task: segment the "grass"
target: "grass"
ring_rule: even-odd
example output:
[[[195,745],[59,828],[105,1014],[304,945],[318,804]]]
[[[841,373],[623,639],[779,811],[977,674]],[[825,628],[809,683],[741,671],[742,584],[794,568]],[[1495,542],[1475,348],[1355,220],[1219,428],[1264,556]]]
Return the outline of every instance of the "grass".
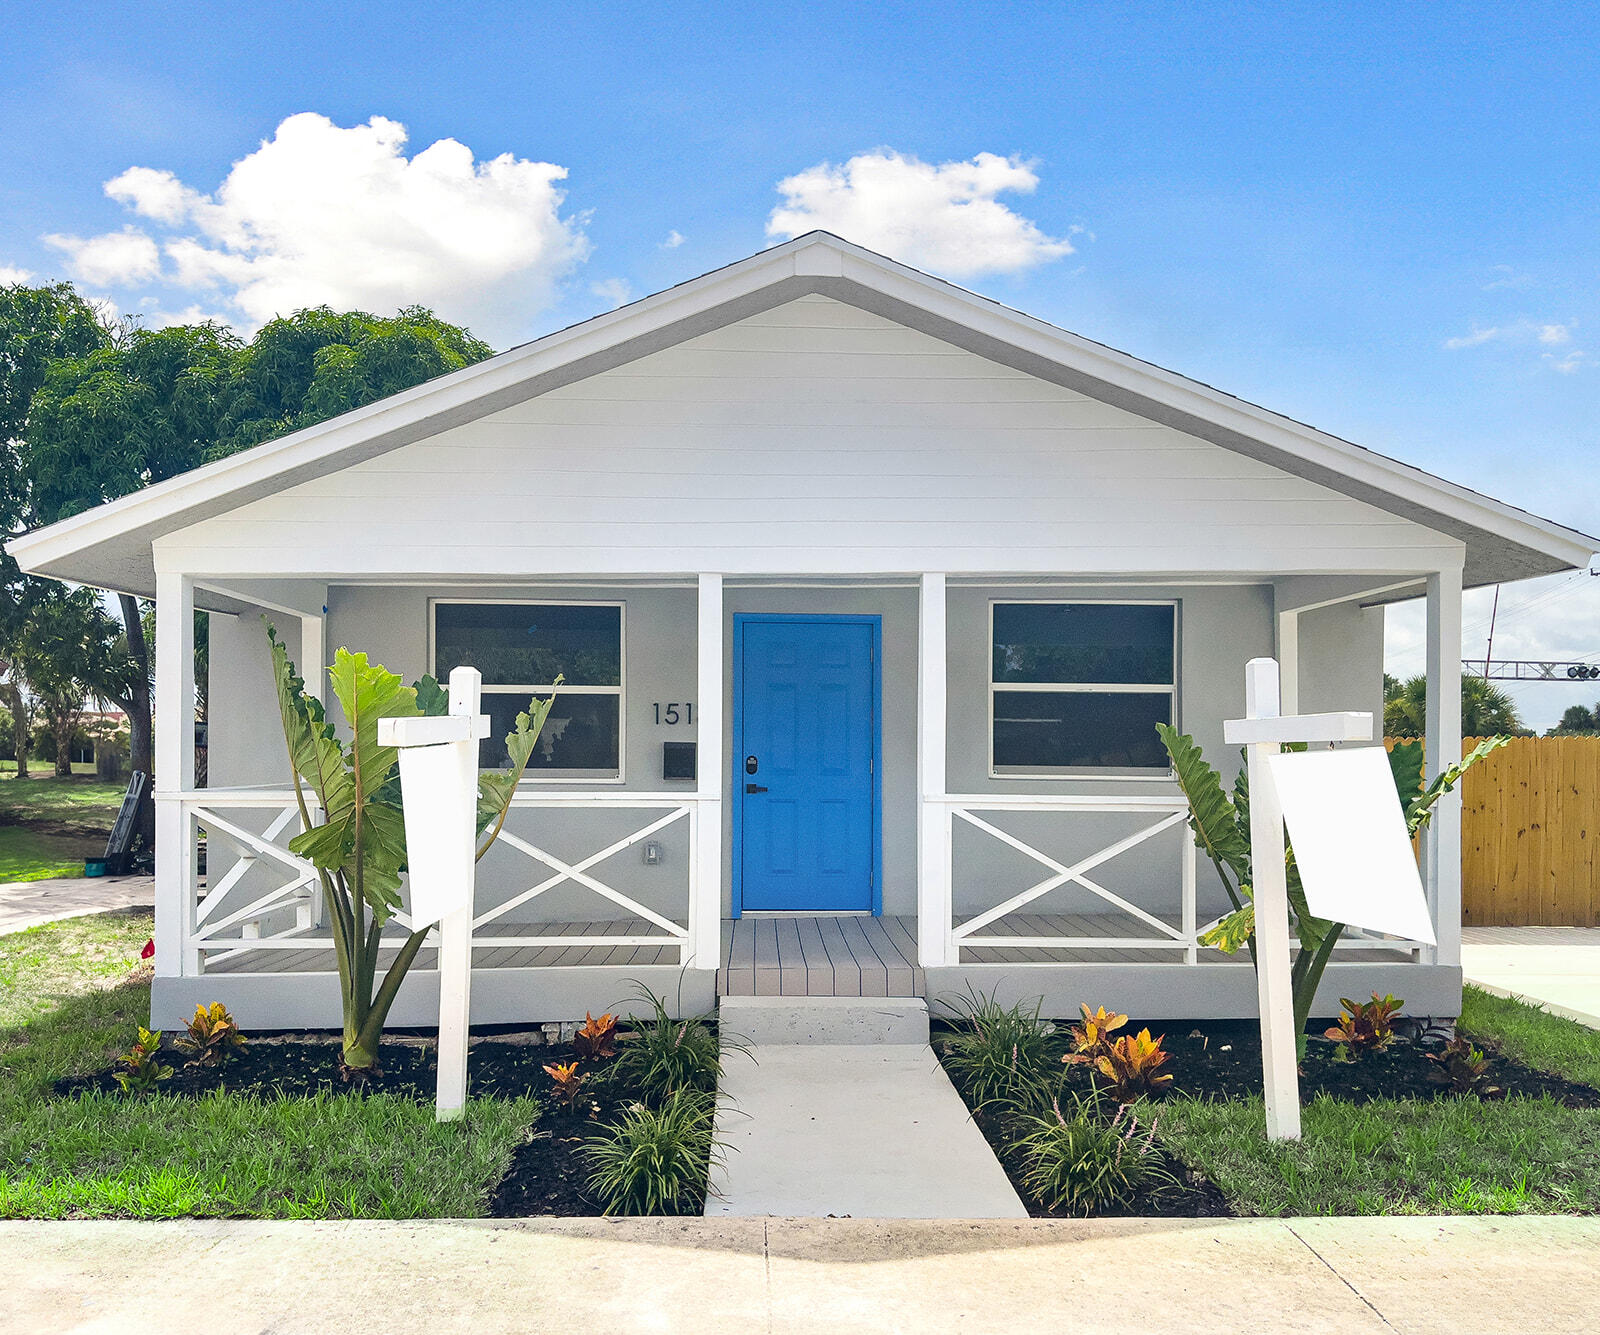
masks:
[[[1264,1137],[1264,1111],[1260,1099],[1208,1102],[1177,1099],[1164,1104],[1160,1136],[1170,1151],[1216,1183],[1236,1213],[1248,1215],[1345,1215],[1578,1212],[1600,1210],[1600,1111],[1569,1109],[1544,1098],[1481,1102],[1475,1099],[1380,1100],[1357,1105],[1320,1096],[1303,1109],[1303,1139],[1296,1143],[1268,1143]]]
[[[83,777],[60,781],[49,775],[17,780],[14,774],[0,775],[0,884],[82,875],[84,858],[101,854],[123,796],[124,786]]]
[[[539,1112],[535,1100],[469,1100],[465,1118],[452,1125],[436,1125],[432,1106],[384,1094],[262,1099],[219,1093],[197,1100],[159,1094],[134,1100],[106,1094],[58,1098],[51,1088],[60,1077],[98,1072],[129,1047],[149,1008],[148,982],[138,978],[106,986],[129,969],[148,934],[148,916],[100,915],[42,927],[0,941],[0,1218],[229,1216],[283,1218],[476,1216],[484,1213],[488,1198]]]
[[[1238,1213],[1261,1215],[1578,1212],[1600,1211],[1600,1109],[1569,1109],[1548,1099],[1376,1100],[1359,1106],[1321,1096],[1303,1109],[1303,1138],[1298,1144],[1268,1144],[1261,1100],[1216,1102],[1175,1099],[1164,1104],[1161,1137],[1173,1154],[1212,1178]],[[1527,1066],[1600,1087],[1600,1033],[1519,1001],[1502,999],[1468,986],[1459,1024],[1472,1039],[1491,1043]]]
[[[1525,1065],[1553,1073],[1570,1080],[1600,1088],[1600,1032],[1521,1001],[1498,997],[1469,985],[1465,988],[1460,1027],[1475,1039],[1489,1042]]]

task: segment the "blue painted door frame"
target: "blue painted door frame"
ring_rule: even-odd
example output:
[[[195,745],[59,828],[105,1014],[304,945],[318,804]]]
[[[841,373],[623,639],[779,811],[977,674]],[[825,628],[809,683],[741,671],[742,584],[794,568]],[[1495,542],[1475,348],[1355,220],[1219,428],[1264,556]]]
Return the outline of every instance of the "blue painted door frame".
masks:
[[[733,618],[732,912],[736,918],[746,911],[881,913],[881,618],[875,615],[740,613]],[[757,772],[747,773],[747,757],[756,756]]]

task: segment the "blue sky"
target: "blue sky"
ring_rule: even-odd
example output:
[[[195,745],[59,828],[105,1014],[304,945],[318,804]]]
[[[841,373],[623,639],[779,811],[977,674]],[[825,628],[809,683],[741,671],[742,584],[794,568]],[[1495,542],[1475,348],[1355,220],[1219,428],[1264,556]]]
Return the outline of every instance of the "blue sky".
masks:
[[[1588,476],[1600,449],[1600,10],[1588,5],[942,5],[145,5],[109,17],[108,5],[33,6],[10,13],[0,52],[0,270],[65,277],[152,322],[215,312],[246,328],[283,302],[425,299],[503,347],[758,250],[797,218],[842,229],[1044,318],[1593,533],[1600,530],[1600,493]],[[1497,654],[1600,654],[1600,581],[1582,577],[1505,591]],[[1530,722],[1544,724],[1595,689],[1532,687],[1518,693]],[[1397,614],[1390,639],[1396,668],[1419,668],[1415,614]],[[393,256],[371,238],[401,214],[421,231]],[[1469,626],[1488,615],[1471,597]]]

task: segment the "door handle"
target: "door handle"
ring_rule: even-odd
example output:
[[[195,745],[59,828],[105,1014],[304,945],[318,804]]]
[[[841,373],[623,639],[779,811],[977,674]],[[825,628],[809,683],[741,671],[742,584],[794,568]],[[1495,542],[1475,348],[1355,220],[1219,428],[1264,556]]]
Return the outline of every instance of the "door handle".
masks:
[[[765,793],[769,791],[767,787],[752,783],[745,783],[745,794],[754,794]]]

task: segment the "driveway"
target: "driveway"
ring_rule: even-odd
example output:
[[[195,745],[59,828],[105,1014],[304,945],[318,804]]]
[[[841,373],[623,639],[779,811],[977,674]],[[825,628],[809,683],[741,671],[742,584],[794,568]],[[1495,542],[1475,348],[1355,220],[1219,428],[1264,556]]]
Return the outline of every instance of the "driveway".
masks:
[[[49,922],[128,907],[154,907],[154,879],[152,875],[118,877],[51,879],[0,884],[0,936]]]
[[[1600,929],[1565,927],[1467,927],[1463,929],[1462,960],[1466,980],[1496,995],[1524,998],[1592,1027],[1600,1028]]]

